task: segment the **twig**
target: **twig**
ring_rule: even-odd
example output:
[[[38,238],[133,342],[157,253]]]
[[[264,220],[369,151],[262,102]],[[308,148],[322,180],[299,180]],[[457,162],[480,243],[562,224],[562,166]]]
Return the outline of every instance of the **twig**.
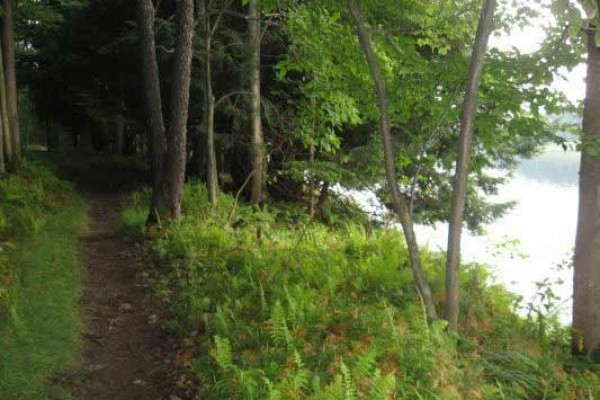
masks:
[[[255,174],[256,170],[253,170],[248,176],[245,181],[236,194],[232,208],[228,219],[228,223],[231,225],[235,210],[239,200],[239,198],[242,192],[249,182],[252,176]]]
[[[235,91],[225,95],[218,99],[218,100],[215,104],[215,110],[219,105],[219,104],[226,100],[228,98],[235,95],[241,95],[245,94],[247,95],[251,92],[247,91]]]

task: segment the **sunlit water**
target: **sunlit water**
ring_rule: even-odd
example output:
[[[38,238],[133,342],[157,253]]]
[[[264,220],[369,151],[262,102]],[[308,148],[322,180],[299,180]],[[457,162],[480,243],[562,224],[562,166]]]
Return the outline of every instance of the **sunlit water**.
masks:
[[[538,293],[542,291],[537,284],[545,280],[553,284],[551,290],[561,298],[553,302],[561,320],[568,323],[571,315],[572,268],[556,268],[571,259],[574,245],[577,217],[579,154],[575,152],[565,152],[561,149],[551,148],[534,159],[523,161],[511,180],[501,188],[498,195],[490,199],[495,202],[516,201],[517,205],[502,218],[487,226],[485,235],[479,236],[464,232],[462,240],[462,262],[474,262],[489,265],[498,282],[503,283],[511,292],[523,297],[521,313],[527,313],[527,304],[533,302],[539,305],[541,299]],[[416,228],[419,242],[433,250],[445,250],[447,241],[447,223],[435,226],[420,226]],[[354,192],[353,196],[369,211],[374,212],[381,208],[374,202],[374,197],[367,194]]]
[[[523,306],[532,301],[539,304],[542,299],[537,294],[542,291],[537,284],[546,280],[553,285],[551,290],[561,298],[553,302],[559,307],[560,319],[565,322],[570,321],[572,288],[572,268],[558,268],[571,258],[574,245],[577,218],[579,154],[575,152],[567,152],[557,149],[551,149],[534,159],[522,162],[514,177],[500,191],[493,201],[517,201],[516,206],[503,217],[487,227],[484,236],[464,235],[462,242],[462,259],[466,262],[476,262],[490,265],[495,275],[510,291],[523,297]],[[440,224],[435,227],[418,227],[419,240],[431,248],[446,248],[447,236],[447,225]]]

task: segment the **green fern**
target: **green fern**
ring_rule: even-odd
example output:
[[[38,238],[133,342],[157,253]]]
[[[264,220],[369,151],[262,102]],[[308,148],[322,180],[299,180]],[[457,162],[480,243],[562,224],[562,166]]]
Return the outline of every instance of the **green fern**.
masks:
[[[239,387],[243,399],[254,399],[258,397],[256,395],[258,390],[259,385],[257,381],[253,375],[252,371],[247,371],[240,368],[234,368],[236,382]]]
[[[337,374],[334,378],[330,385],[326,388],[323,395],[320,400],[337,400],[344,399],[344,382],[343,378],[341,374]]]
[[[369,400],[384,400],[392,398],[395,392],[396,384],[395,376],[391,373],[384,376],[381,375],[381,371],[377,369],[373,374],[371,382],[372,382],[370,391],[367,398]]]
[[[220,367],[225,371],[230,371],[234,369],[233,358],[233,353],[230,341],[226,338],[223,338],[219,336],[214,337],[215,344],[215,348],[213,356]]]
[[[230,330],[228,321],[223,308],[224,307],[218,306],[215,315],[215,331],[220,334],[229,336],[230,334]]]
[[[284,399],[282,394],[268,378],[263,378],[263,381],[266,387],[267,391],[267,400],[282,400]]]
[[[287,287],[284,288],[285,294],[285,295],[288,307],[287,320],[293,325],[291,326],[295,326],[298,320],[298,304],[294,298],[290,294]]]
[[[530,395],[540,395],[543,393],[544,383],[542,378],[543,371],[538,363],[532,358],[522,353],[510,352],[501,352],[499,353],[492,353],[485,355],[483,359],[484,373],[489,380],[518,388]]]
[[[268,302],[267,304],[265,292],[263,287],[262,282],[259,281],[259,286],[258,284],[260,299],[260,309],[261,315],[263,318],[268,315],[269,311]]]
[[[341,366],[341,370],[343,385],[343,400],[358,400],[358,396],[355,384],[351,373],[349,368],[342,361]]]
[[[392,338],[399,341],[401,339],[401,335],[396,325],[396,324],[394,316],[394,310],[392,306],[390,306],[384,299],[383,304],[383,306],[385,310],[388,321],[390,331]]]
[[[307,392],[309,388],[309,374],[305,368],[304,363],[299,353],[294,350],[293,355],[294,361],[296,365],[297,370],[292,379],[294,392],[300,395]]]
[[[358,357],[355,364],[354,369],[354,375],[357,380],[363,379],[370,379],[373,375],[376,369],[377,365],[377,358],[379,353],[376,349],[372,349],[365,354]]]
[[[286,315],[281,303],[278,299],[275,304],[272,308],[271,317],[269,321],[269,333],[272,340],[277,344],[289,344],[291,335],[288,329],[287,324]]]

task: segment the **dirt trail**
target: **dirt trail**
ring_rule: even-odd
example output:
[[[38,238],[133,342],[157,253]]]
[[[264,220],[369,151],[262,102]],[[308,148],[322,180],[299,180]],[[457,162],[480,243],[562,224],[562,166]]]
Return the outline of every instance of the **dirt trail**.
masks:
[[[167,390],[165,368],[162,355],[165,342],[150,291],[142,276],[143,250],[140,243],[120,231],[117,216],[119,205],[119,195],[115,193],[94,193],[87,196],[91,204],[89,232],[81,239],[86,261],[87,273],[83,298],[84,319],[86,326],[84,332],[84,379],[81,395],[81,400],[159,400]]]

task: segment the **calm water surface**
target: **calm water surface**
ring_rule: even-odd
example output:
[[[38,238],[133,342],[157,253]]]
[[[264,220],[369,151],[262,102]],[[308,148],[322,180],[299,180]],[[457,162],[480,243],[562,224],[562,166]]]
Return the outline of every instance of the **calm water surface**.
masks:
[[[524,307],[530,302],[540,303],[538,282],[547,281],[553,283],[553,292],[561,297],[553,303],[558,307],[560,319],[567,324],[571,317],[572,269],[557,267],[571,259],[574,245],[577,218],[579,153],[572,151],[566,152],[559,148],[548,147],[545,152],[533,159],[522,161],[513,178],[499,190],[499,194],[489,199],[496,202],[517,201],[517,205],[502,218],[487,226],[485,235],[474,235],[464,231],[462,241],[462,262],[475,262],[489,265],[497,281],[503,284],[512,292],[522,297]],[[416,226],[416,232],[420,244],[434,250],[445,250],[447,241],[447,223],[434,226]],[[366,211],[375,214],[380,213],[382,209],[372,192],[344,191],[360,203]],[[521,312],[528,312],[525,307]]]
[[[536,283],[548,278],[551,283],[563,280],[563,284],[555,284],[554,291],[562,298],[555,303],[560,304],[560,319],[566,322],[570,321],[572,288],[572,269],[556,267],[571,258],[574,245],[577,219],[579,152],[566,152],[557,148],[550,148],[534,159],[523,161],[514,176],[492,200],[497,201],[516,201],[517,205],[501,219],[486,227],[486,234],[482,236],[463,235],[462,252],[463,261],[484,263],[490,265],[498,281],[503,283],[510,291],[524,297],[524,303],[534,300],[539,289]],[[447,226],[442,224],[435,227],[418,227],[419,241],[433,249],[446,248],[447,234]]]

